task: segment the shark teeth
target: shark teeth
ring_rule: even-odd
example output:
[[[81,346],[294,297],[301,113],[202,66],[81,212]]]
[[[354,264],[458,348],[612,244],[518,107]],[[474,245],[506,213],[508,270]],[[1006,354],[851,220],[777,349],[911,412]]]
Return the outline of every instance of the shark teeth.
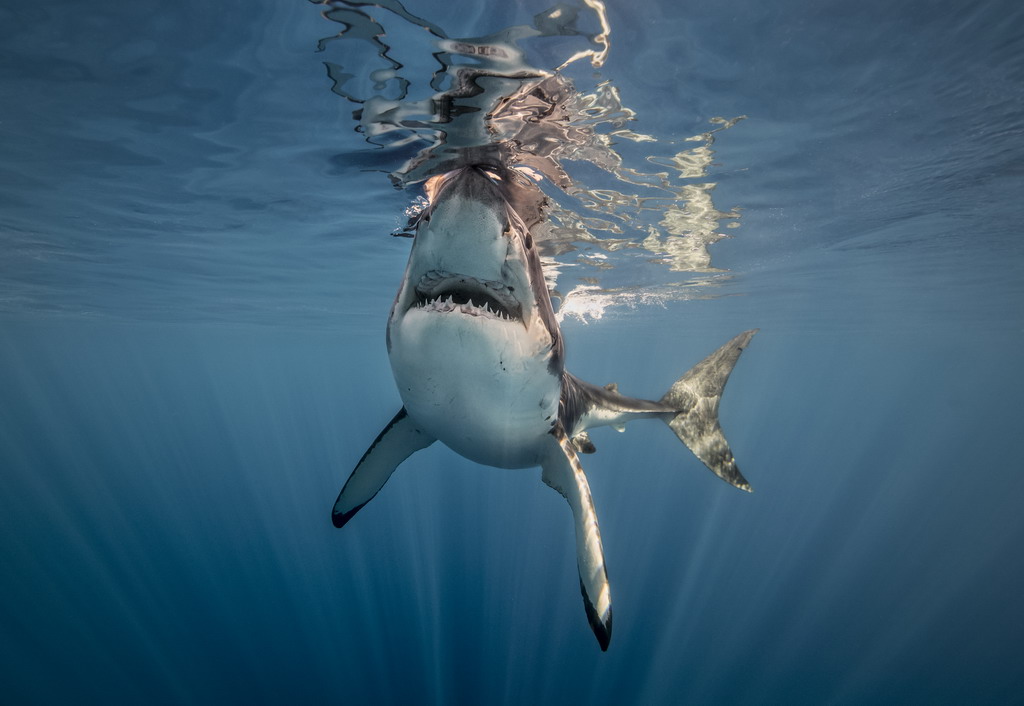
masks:
[[[513,295],[512,288],[501,282],[482,280],[469,276],[438,270],[430,270],[422,277],[415,287],[416,299],[411,306],[437,312],[458,312],[470,315],[501,320],[521,320],[522,307]]]
[[[457,312],[469,315],[506,321],[514,320],[508,313],[485,302],[479,305],[472,299],[464,303],[456,302],[452,294],[446,297],[442,296],[417,303],[415,307],[429,311],[443,313]]]

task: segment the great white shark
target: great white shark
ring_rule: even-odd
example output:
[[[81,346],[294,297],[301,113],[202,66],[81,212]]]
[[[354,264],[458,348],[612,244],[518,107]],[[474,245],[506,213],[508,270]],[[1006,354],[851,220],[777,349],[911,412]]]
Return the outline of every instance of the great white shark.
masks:
[[[410,225],[415,234],[405,274],[390,313],[387,330],[387,349],[403,407],[379,434],[356,465],[333,506],[333,524],[340,529],[381,489],[396,468],[413,453],[439,441],[464,457],[481,464],[508,469],[540,467],[542,480],[565,497],[573,513],[580,584],[588,619],[602,650],[607,650],[611,635],[612,607],[599,526],[588,482],[577,455],[594,451],[586,432],[595,426],[619,426],[639,418],[661,419],[712,472],[740,489],[750,491],[718,423],[719,400],[734,365],[757,329],[736,336],[677,380],[659,401],[625,397],[612,385],[600,387],[578,379],[564,368],[563,341],[546,285],[532,230],[543,221],[544,197],[540,189],[517,170],[487,166],[465,166],[431,179],[425,184],[429,203]]]

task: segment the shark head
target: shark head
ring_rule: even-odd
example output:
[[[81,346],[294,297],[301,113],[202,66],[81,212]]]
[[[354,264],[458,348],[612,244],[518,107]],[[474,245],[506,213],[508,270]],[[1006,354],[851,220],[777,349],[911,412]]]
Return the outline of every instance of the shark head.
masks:
[[[542,220],[543,195],[539,188],[514,171],[469,166],[430,179],[424,187],[430,203],[417,218],[413,246],[403,281],[392,309],[388,327],[389,351],[395,333],[407,325],[437,326],[443,329],[475,329],[495,342],[514,343],[519,349],[545,356],[552,369],[560,369],[562,354],[561,341],[536,247],[530,229]]]
[[[425,186],[430,203],[418,218],[410,258],[388,322],[388,349],[392,370],[406,409],[424,430],[467,457],[493,466],[518,467],[534,463],[535,440],[557,422],[562,366],[562,342],[531,231],[541,221],[544,198],[539,188],[514,171],[466,166],[433,179]]]

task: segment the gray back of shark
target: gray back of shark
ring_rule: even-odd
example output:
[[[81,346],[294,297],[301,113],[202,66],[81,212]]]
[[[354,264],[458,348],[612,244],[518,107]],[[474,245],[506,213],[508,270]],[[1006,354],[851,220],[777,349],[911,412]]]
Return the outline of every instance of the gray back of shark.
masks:
[[[573,512],[581,590],[588,619],[603,651],[611,637],[611,599],[594,502],[578,454],[594,451],[586,431],[596,426],[620,426],[639,418],[660,418],[713,473],[740,489],[749,490],[717,421],[719,400],[736,360],[757,330],[739,334],[679,378],[659,401],[622,396],[613,384],[599,388],[564,371],[562,341],[531,230],[543,220],[545,199],[538,187],[516,171],[471,165],[432,179],[425,185],[430,203],[414,222],[415,237],[407,268],[389,317],[387,342],[390,361],[403,406],[365,452],[339,494],[331,515],[335,526],[342,527],[380,490],[397,466],[414,453],[438,440],[463,456],[479,463],[504,468],[542,467],[542,480],[565,497]]]

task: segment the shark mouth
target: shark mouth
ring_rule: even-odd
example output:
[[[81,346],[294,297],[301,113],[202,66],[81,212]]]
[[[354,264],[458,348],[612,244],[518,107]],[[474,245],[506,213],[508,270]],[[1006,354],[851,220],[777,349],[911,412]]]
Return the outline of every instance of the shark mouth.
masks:
[[[465,275],[450,273],[438,270],[431,270],[424,275],[415,288],[416,297],[412,307],[430,311],[445,312],[457,311],[464,314],[511,321],[522,321],[522,307],[514,297],[512,288],[501,282],[481,280]]]

